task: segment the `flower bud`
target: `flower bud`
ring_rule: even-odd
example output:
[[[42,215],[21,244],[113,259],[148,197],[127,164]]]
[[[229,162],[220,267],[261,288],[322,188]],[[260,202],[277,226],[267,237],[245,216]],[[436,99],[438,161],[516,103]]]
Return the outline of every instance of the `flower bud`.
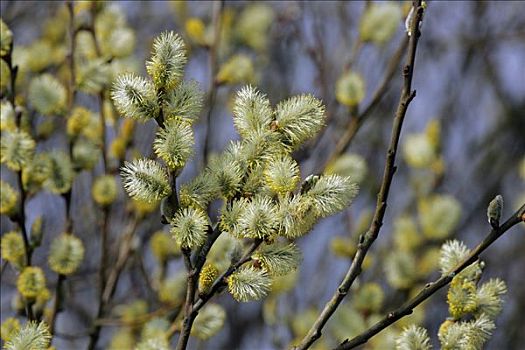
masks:
[[[23,297],[27,299],[32,299],[36,298],[41,291],[46,288],[46,282],[44,274],[41,268],[37,267],[30,267],[25,268],[19,276],[17,280],[17,286],[18,290]]]
[[[56,272],[63,275],[68,275],[74,273],[78,268],[84,257],[84,248],[80,239],[72,235],[62,234],[54,239],[51,245],[48,260],[51,269]]]
[[[8,183],[0,180],[0,214],[4,214],[8,216],[12,216],[17,213],[18,207],[18,194],[16,190]]]
[[[114,177],[110,175],[104,175],[97,178],[93,184],[92,193],[93,198],[96,203],[102,206],[107,206],[113,203],[117,197],[118,191],[116,181]]]
[[[41,245],[43,233],[43,220],[41,215],[40,214],[33,222],[31,226],[30,237],[30,242],[32,247],[37,247]]]
[[[16,267],[16,268],[21,269],[25,264],[25,248],[23,238],[20,233],[15,231],[11,231],[3,235],[1,241],[1,255],[3,260],[8,261]]]
[[[492,227],[496,229],[499,227],[499,223],[502,215],[503,207],[503,198],[501,195],[497,195],[489,204],[488,208],[487,209],[487,213],[488,221]]]
[[[219,271],[215,265],[211,264],[206,264],[202,269],[200,275],[199,274],[198,289],[200,294],[207,294],[210,290],[214,282],[218,276]]]

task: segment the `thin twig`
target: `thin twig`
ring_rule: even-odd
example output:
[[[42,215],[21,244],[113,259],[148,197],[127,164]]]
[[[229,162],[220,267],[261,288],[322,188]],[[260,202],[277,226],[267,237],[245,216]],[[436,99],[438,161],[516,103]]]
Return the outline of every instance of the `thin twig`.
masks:
[[[53,306],[51,312],[49,324],[49,329],[52,335],[55,333],[56,317],[57,314],[60,310],[61,296],[63,284],[66,275],[58,274],[58,279],[55,288],[55,297],[53,302]]]
[[[68,94],[68,111],[71,112],[73,108],[76,94],[77,93],[76,86],[75,52],[76,48],[76,38],[77,32],[75,28],[74,13],[74,4],[71,0],[66,2],[69,18],[69,43],[68,62],[70,77]],[[49,322],[51,333],[54,332],[56,318],[61,309],[61,305],[64,299],[60,295],[63,285],[67,277],[61,274],[58,274],[56,287],[55,290],[55,298]],[[70,188],[66,193],[62,194],[65,202],[65,215],[66,219],[65,228],[65,234],[73,235],[73,224],[71,212],[73,183]],[[68,144],[69,157],[72,159],[72,152],[73,142],[69,139]]]
[[[360,236],[359,240],[358,249],[352,261],[352,263],[343,280],[330,300],[325,306],[312,326],[307,334],[295,349],[300,350],[308,349],[322,334],[322,329],[345,297],[356,278],[360,274],[363,261],[369,249],[378,236],[386,210],[389,191],[396,168],[395,161],[402,125],[409,105],[412,100],[415,96],[415,91],[412,91],[412,81],[416,50],[418,41],[420,35],[419,28],[419,24],[422,20],[424,10],[420,1],[413,1],[413,5],[416,10],[416,14],[411,27],[411,31],[412,35],[410,39],[406,64],[403,69],[404,82],[394,120],[390,144],[387,154],[382,183],[378,196],[376,208],[373,220],[366,234]]]
[[[355,136],[376,106],[377,106],[384,96],[395,74],[407,48],[408,42],[408,37],[404,37],[399,47],[390,59],[383,79],[374,92],[370,101],[366,107],[357,115],[352,116],[345,131],[338,140],[334,150],[328,159],[320,167],[316,172],[323,172],[327,165],[333,162],[333,161],[347,150]]]
[[[347,339],[336,348],[338,350],[352,349],[367,342],[371,338],[398,320],[412,313],[414,308],[423,302],[443,287],[450,283],[453,278],[466,268],[477,261],[481,253],[484,251],[506,232],[514,226],[525,220],[525,203],[509,219],[496,229],[493,228],[487,236],[471,251],[467,257],[450,272],[436,280],[427,284],[416,296],[408,301],[398,308],[389,313],[382,319],[367,330],[350,340]]]
[[[101,302],[103,293],[105,288],[106,280],[106,269],[108,261],[108,252],[107,245],[108,247],[109,229],[109,207],[105,206],[102,208],[101,243],[101,253],[99,271],[99,299]]]
[[[113,269],[109,272],[107,280],[104,291],[102,297],[102,302],[105,306],[110,301],[116,289],[120,275],[128,260],[131,254],[132,248],[132,244],[136,229],[139,221],[136,215],[132,220],[132,221],[128,228],[122,237],[122,239],[119,244],[119,251],[118,255],[117,260],[113,266]]]
[[[208,111],[206,121],[206,126],[203,150],[203,168],[207,164],[210,151],[211,119],[215,103],[218,85],[215,78],[218,66],[217,54],[219,49],[221,29],[221,15],[224,4],[224,0],[219,1],[214,3],[213,10],[213,18],[214,38],[209,47],[209,68],[210,74],[208,100]]]
[[[120,275],[128,260],[131,254],[132,248],[132,242],[138,223],[137,217],[134,217],[127,232],[123,236],[118,257],[113,269],[109,274],[100,297],[99,303],[94,321],[93,320],[94,325],[90,334],[90,341],[87,349],[94,349],[98,340],[100,334],[101,326],[98,321],[102,316],[108,303],[111,299],[115,291]]]

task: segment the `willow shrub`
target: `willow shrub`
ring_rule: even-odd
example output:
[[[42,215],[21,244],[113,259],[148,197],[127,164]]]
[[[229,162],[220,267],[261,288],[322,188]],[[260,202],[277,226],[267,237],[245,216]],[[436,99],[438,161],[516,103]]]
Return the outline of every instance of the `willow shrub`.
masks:
[[[154,40],[151,54],[145,65],[148,77],[139,76],[132,55],[136,39],[120,11],[100,3],[78,2],[69,14],[64,6],[44,26],[41,37],[26,47],[13,47],[13,32],[1,21],[1,131],[1,163],[18,178],[18,183],[1,180],[0,212],[17,224],[19,228],[2,234],[1,255],[18,273],[13,308],[31,320],[22,325],[18,317],[7,317],[1,327],[6,349],[47,349],[51,343],[55,321],[64,293],[59,283],[80,270],[86,254],[84,245],[70,222],[72,214],[66,213],[68,224],[64,232],[56,232],[46,254],[49,268],[32,265],[31,253],[42,250],[42,216],[38,216],[26,233],[25,202],[44,190],[64,198],[68,209],[75,179],[83,170],[96,174],[89,192],[107,224],[112,205],[120,201],[118,171],[123,188],[131,198],[126,205],[138,223],[157,210],[169,229],[153,232],[149,245],[158,265],[150,286],[167,314],[148,318],[153,306],[140,299],[108,309],[113,290],[107,296],[103,286],[108,282],[107,247],[102,245],[100,311],[95,317],[115,314],[123,326],[113,334],[109,349],[168,349],[171,337],[182,329],[187,284],[195,283],[192,299],[207,297],[226,290],[236,301],[243,302],[265,299],[263,312],[266,323],[276,322],[276,295],[294,286],[303,254],[295,241],[310,231],[318,221],[349,207],[368,171],[366,163],[358,154],[343,154],[320,175],[304,175],[292,154],[324,128],[326,115],[322,101],[309,94],[293,96],[272,106],[265,93],[250,85],[239,88],[233,100],[233,123],[241,139],[230,143],[221,154],[212,154],[200,173],[185,184],[177,180],[196,150],[194,127],[200,117],[204,95],[196,82],[183,80],[188,57],[185,42],[174,32],[163,32]],[[410,295],[437,268],[445,275],[470,252],[460,241],[449,240],[461,216],[461,205],[450,195],[435,193],[432,185],[443,173],[445,164],[440,154],[439,124],[432,122],[423,133],[407,135],[403,151],[407,165],[411,168],[417,208],[395,219],[393,229],[394,249],[388,253],[383,269],[390,288]],[[478,262],[453,278],[447,294],[450,316],[442,324],[437,335],[443,349],[480,349],[490,336],[496,316],[501,312],[506,286],[499,278],[480,283],[484,263]],[[384,312],[385,289],[378,283],[366,282],[353,289],[354,297],[339,309],[327,331],[337,340],[358,334]],[[223,33],[225,42],[239,41],[258,54],[266,51],[266,33],[275,16],[272,9],[262,4],[246,7],[237,20],[240,35],[233,36],[226,11]],[[361,41],[381,45],[390,40],[403,13],[397,4],[374,4],[365,11],[358,28]],[[422,326],[422,313],[371,340],[373,348],[431,349],[428,332]],[[257,79],[251,56],[236,52],[217,69],[216,84],[254,83]],[[199,311],[190,334],[205,341],[221,330],[227,316],[225,308],[210,302]],[[338,103],[352,108],[365,98],[366,83],[360,73],[348,70],[333,86]],[[335,255],[345,258],[354,256],[359,236],[371,220],[370,213],[364,212],[349,238],[337,237],[331,242]],[[158,125],[149,157],[141,156],[134,148],[135,123],[153,121]],[[186,18],[186,35],[192,43],[206,48],[214,43],[210,31],[199,18]],[[289,322],[295,336],[300,340],[316,316],[315,309],[291,316]],[[196,275],[187,277],[186,272],[166,273],[169,260],[184,260]],[[501,216],[502,198],[498,196],[488,207],[490,225],[497,226]],[[98,99],[98,112],[81,105],[75,98],[79,93]],[[66,138],[67,150],[51,149],[44,143],[53,137]],[[220,201],[219,217],[208,215],[211,202]],[[108,124],[114,128],[114,138],[106,145]],[[57,288],[53,296],[48,279],[57,278]],[[90,332],[92,344],[96,344],[98,334],[95,326]],[[365,259],[364,269],[374,264],[374,254]],[[117,242],[122,246],[133,244],[131,240]]]

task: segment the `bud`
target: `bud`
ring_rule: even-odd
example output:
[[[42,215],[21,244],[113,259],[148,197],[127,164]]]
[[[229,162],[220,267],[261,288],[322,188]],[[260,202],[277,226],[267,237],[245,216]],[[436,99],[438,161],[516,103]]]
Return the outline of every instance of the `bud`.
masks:
[[[167,261],[170,256],[175,256],[180,254],[180,249],[175,243],[165,232],[161,231],[156,231],[151,238],[150,243],[151,250],[153,254],[158,261],[161,264]]]
[[[115,158],[121,160],[123,160],[125,157],[127,143],[125,139],[121,137],[118,137],[114,139],[110,145],[110,155]]]
[[[194,139],[193,132],[189,123],[175,119],[171,119],[165,123],[164,128],[160,128],[153,145],[154,150],[158,157],[162,158],[170,169],[182,169],[193,152]]]
[[[18,192],[8,183],[0,180],[0,214],[4,214],[8,216],[11,216],[17,213],[18,207]]]
[[[25,264],[25,248],[23,238],[19,232],[15,231],[13,231],[3,234],[1,241],[1,255],[3,260],[8,261],[16,267],[16,268],[21,269]]]
[[[219,84],[231,84],[231,85],[243,83],[253,83],[255,79],[255,76],[253,63],[249,56],[242,54],[238,54],[233,56],[221,66],[217,75],[216,80]]]
[[[37,110],[40,114],[48,116],[52,115],[61,114],[65,111],[67,100],[67,91],[60,81],[59,81],[50,74],[44,74],[33,79],[29,86],[28,98],[35,110]]]
[[[184,43],[180,37],[173,32],[164,32],[154,40],[151,59],[146,64],[146,70],[151,77],[156,87],[168,90],[175,88],[179,83],[184,73],[183,70],[187,60]]]
[[[84,248],[80,239],[72,235],[66,234],[62,234],[54,239],[51,244],[48,260],[51,269],[56,272],[63,275],[69,275],[75,272],[80,265],[84,257]]]
[[[116,199],[118,195],[118,190],[115,178],[110,175],[104,175],[97,178],[94,182],[92,189],[92,194],[94,201],[98,204],[102,206],[107,206],[113,203]]]
[[[207,45],[206,34],[206,28],[202,20],[196,17],[192,17],[185,21],[185,29],[188,36],[192,41],[198,44],[203,46]]]
[[[17,286],[18,290],[23,297],[29,299],[35,299],[38,295],[45,287],[46,282],[44,274],[41,268],[37,267],[26,267],[19,276],[17,280]]]
[[[1,339],[5,342],[7,342],[16,335],[19,331],[21,327],[19,320],[13,317],[9,317],[2,323],[1,328]]]
[[[261,299],[267,295],[270,290],[271,284],[271,280],[268,274],[265,270],[259,269],[252,267],[243,267],[238,270],[229,277],[227,281],[229,291],[236,301],[245,302],[252,301]]]
[[[224,325],[226,317],[226,311],[220,305],[214,304],[209,304],[201,310],[197,316],[195,320],[194,325],[191,331],[191,335],[197,338],[202,340],[206,340],[210,338],[220,331]]]
[[[217,268],[214,264],[206,264],[202,269],[200,275],[199,274],[198,289],[200,294],[207,294],[210,290],[215,280],[218,276],[219,272]]]
[[[2,138],[0,144],[0,159],[2,163],[5,163],[8,168],[14,171],[19,171],[26,165],[30,163],[33,157],[36,144],[29,134],[24,131],[14,131],[2,133]]]
[[[191,249],[202,246],[206,239],[208,224],[208,219],[204,211],[190,207],[181,210],[178,214],[174,216],[171,222],[172,227],[170,232],[177,243],[183,248]]]
[[[43,228],[43,221],[42,216],[38,216],[34,221],[31,226],[30,237],[31,246],[33,247],[37,247],[41,245],[42,240]]]
[[[0,19],[0,31],[2,38],[0,42],[0,56],[2,57],[7,56],[11,49],[11,45],[13,41],[13,34],[11,30],[9,28],[4,22],[4,21]]]
[[[39,323],[32,321],[27,323],[14,335],[10,341],[6,342],[5,349],[49,349],[50,344],[51,342],[52,336],[46,323],[42,321]]]
[[[124,166],[121,169],[121,174],[124,188],[130,196],[136,199],[149,202],[158,201],[170,194],[172,190],[169,183],[168,174],[162,166],[153,160],[147,159],[138,159],[131,162],[125,162]]]
[[[501,218],[503,207],[503,198],[501,195],[497,195],[489,204],[488,208],[487,209],[487,213],[488,221],[493,228],[496,229],[499,227],[499,223]]]
[[[89,125],[91,117],[91,111],[83,107],[75,107],[70,115],[67,120],[67,134],[70,136],[76,136],[80,135],[85,128]]]
[[[342,75],[338,80],[336,84],[336,97],[339,102],[344,105],[352,107],[358,105],[364,98],[366,89],[365,82],[361,76],[361,75],[355,72],[349,71]]]
[[[359,26],[360,39],[367,42],[372,42],[378,45],[383,45],[391,39],[397,30],[402,15],[400,6],[398,4],[389,2],[383,3],[375,3],[368,7],[364,14],[362,15]]]

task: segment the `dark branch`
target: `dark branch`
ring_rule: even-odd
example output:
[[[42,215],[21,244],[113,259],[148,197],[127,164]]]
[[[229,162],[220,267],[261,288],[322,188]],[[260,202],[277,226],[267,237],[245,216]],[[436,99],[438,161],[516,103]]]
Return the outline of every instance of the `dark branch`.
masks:
[[[496,229],[492,229],[482,242],[477,245],[470,253],[465,260],[455,267],[451,272],[428,284],[413,298],[408,301],[400,307],[390,312],[382,319],[367,330],[350,340],[347,339],[336,348],[337,350],[350,349],[354,348],[365,343],[371,338],[398,320],[412,313],[414,308],[423,302],[443,287],[447,285],[459,273],[479,259],[480,254],[484,251],[508,230],[525,219],[525,204],[504,223]]]
[[[408,50],[407,61],[402,72],[404,82],[393,125],[390,144],[387,152],[383,178],[378,196],[377,203],[373,219],[371,225],[365,235],[361,236],[357,251],[353,259],[350,267],[341,283],[332,297],[323,309],[307,334],[295,349],[300,350],[308,349],[315,341],[321,337],[323,328],[347,294],[354,281],[361,272],[361,267],[365,257],[369,249],[378,236],[385,215],[390,187],[396,169],[395,164],[395,159],[403,122],[409,105],[412,100],[415,96],[415,91],[412,91],[412,80],[415,61],[415,57],[418,40],[420,35],[419,30],[419,23],[422,21],[424,9],[421,5],[421,1],[414,1],[413,6],[415,10],[415,15],[411,27],[411,34]]]

